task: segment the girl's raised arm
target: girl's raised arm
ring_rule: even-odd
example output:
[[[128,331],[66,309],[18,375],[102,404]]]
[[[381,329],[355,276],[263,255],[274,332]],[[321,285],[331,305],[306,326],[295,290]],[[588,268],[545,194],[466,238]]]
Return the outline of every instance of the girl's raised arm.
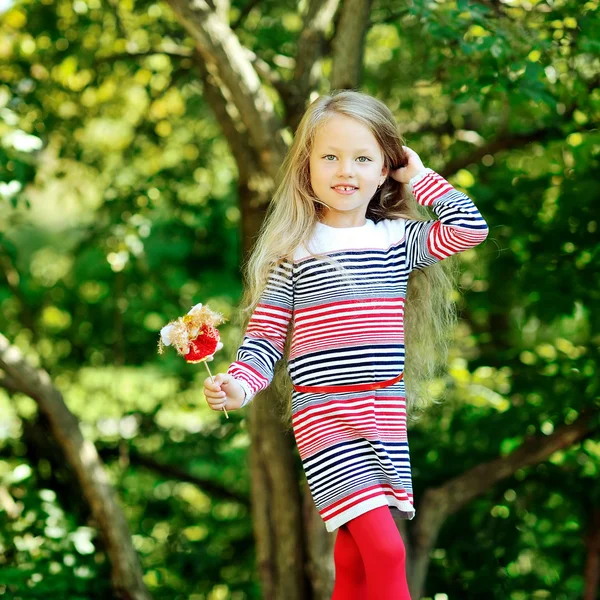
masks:
[[[288,328],[293,312],[293,271],[291,262],[285,260],[271,268],[266,286],[248,323],[242,343],[237,352],[235,361],[230,366],[227,372],[237,380],[246,392],[246,398],[241,406],[248,404],[258,392],[266,388],[272,380],[276,363],[283,355]]]
[[[456,189],[443,177],[428,167],[410,180],[409,186],[418,203],[432,208],[439,218],[426,221],[407,220],[405,232],[406,239],[407,267],[409,272],[414,269],[420,269],[457,253],[476,246],[486,239],[489,230],[486,222],[470,198]]]

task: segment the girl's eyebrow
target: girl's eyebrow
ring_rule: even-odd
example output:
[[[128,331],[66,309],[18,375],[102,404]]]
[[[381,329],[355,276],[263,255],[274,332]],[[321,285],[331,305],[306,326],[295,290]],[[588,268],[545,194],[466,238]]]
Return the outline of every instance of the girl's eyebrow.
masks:
[[[356,152],[371,152],[372,150],[368,148],[363,148],[355,151]],[[325,149],[330,150],[338,151],[341,149],[330,146],[326,146],[328,147]]]

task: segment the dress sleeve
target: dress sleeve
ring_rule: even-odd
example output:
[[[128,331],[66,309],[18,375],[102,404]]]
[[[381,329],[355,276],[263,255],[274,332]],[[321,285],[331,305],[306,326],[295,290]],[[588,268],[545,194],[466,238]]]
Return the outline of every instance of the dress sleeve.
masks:
[[[246,392],[246,398],[241,406],[248,404],[258,392],[266,388],[273,379],[275,365],[283,356],[289,323],[293,313],[293,266],[290,261],[284,260],[271,268],[265,288],[247,326],[242,343],[237,352],[235,361],[230,366],[227,372],[237,380]]]
[[[457,253],[476,246],[486,239],[489,230],[486,222],[470,198],[456,189],[438,173],[429,168],[410,179],[409,186],[418,204],[431,207],[439,218],[425,221],[406,220],[405,235],[406,242],[407,268],[409,272],[415,269],[421,269]]]

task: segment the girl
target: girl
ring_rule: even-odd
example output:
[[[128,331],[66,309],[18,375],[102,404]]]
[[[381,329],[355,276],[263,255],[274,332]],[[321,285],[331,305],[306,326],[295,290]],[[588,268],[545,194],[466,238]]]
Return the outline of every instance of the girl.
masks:
[[[376,98],[357,91],[344,90],[317,99],[307,108],[282,168],[282,176],[247,268],[249,317],[242,345],[228,370],[204,381],[204,392],[212,410],[234,410],[247,405],[273,378],[275,363],[284,356],[289,332],[291,337],[287,364],[292,386],[290,420],[311,493],[328,532],[338,530],[334,546],[335,580],[333,600],[409,600],[406,577],[404,544],[392,517],[412,519],[415,513],[406,425],[407,412],[427,403],[414,384],[431,376],[440,348],[443,354],[454,319],[450,296],[453,283],[443,259],[479,244],[487,237],[488,226],[471,200],[434,171],[425,167],[417,154],[404,145],[390,110]],[[409,394],[405,386],[405,298],[407,306],[408,373]],[[427,219],[418,205],[433,209],[438,219]]]

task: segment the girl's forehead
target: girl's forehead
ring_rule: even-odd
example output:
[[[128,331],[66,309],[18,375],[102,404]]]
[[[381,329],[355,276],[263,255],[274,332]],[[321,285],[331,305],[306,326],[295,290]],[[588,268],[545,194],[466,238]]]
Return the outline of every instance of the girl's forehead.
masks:
[[[320,149],[340,150],[340,149],[361,151],[359,150],[374,150],[379,149],[379,145],[374,135],[367,126],[352,118],[340,115],[336,115],[331,117],[317,127],[314,137],[314,146],[319,146]]]

